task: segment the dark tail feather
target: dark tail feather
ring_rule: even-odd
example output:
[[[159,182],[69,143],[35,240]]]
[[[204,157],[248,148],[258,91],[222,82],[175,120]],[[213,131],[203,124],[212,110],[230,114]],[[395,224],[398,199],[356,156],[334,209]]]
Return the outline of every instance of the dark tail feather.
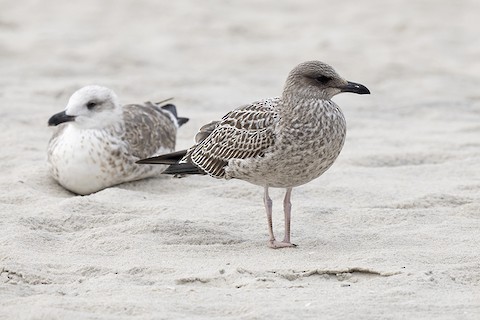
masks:
[[[184,124],[189,121],[189,118],[182,117],[178,117],[177,120],[178,125],[179,127],[183,125]]]
[[[190,174],[200,174],[204,175],[206,173],[200,169],[192,164],[186,163],[182,163],[178,164],[172,164],[162,173],[165,174],[181,175]]]
[[[188,150],[183,150],[171,153],[153,157],[142,159],[136,162],[138,164],[158,164],[171,165],[162,173],[165,174],[181,175],[188,174],[205,174],[205,172],[200,169],[193,164],[185,163],[178,163],[186,154]]]
[[[136,162],[138,164],[164,164],[173,165],[179,162],[186,154],[187,150],[183,150],[175,152],[158,156],[150,157],[151,158],[142,159]]]
[[[177,121],[179,127],[189,121],[189,118],[182,117],[178,117],[176,106],[172,104],[167,104],[160,107],[163,109],[173,114]]]
[[[176,106],[172,104],[167,104],[162,106],[161,105],[161,109],[168,111],[174,115],[176,119],[177,117],[177,113]]]

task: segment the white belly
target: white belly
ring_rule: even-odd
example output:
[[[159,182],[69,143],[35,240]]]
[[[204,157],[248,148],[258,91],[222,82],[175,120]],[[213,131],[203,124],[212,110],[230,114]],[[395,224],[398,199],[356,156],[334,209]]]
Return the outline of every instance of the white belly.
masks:
[[[99,131],[89,130],[79,130],[70,125],[54,140],[50,143],[48,160],[52,176],[65,188],[75,193],[84,195],[89,194],[119,183],[136,180],[161,173],[166,168],[163,166],[142,166],[134,164],[137,158],[128,153],[127,147],[122,141],[105,133],[100,135]]]

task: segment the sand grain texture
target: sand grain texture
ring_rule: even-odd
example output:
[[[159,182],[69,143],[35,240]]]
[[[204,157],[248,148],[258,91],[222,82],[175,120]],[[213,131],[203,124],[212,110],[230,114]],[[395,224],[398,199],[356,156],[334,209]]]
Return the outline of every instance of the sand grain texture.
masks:
[[[359,2],[300,1],[282,5],[275,1],[204,1],[200,7],[195,1],[85,1],[74,3],[59,1],[2,1],[0,5],[0,119],[2,152],[0,166],[0,319],[291,319],[479,319],[480,311],[480,42],[478,38],[479,1],[412,2],[371,0]],[[299,62],[313,59],[324,60],[346,78],[366,85],[372,92],[371,96],[344,95],[333,98],[347,117],[347,140],[339,159],[324,176],[293,191],[293,238],[299,247],[292,250],[273,250],[266,248],[267,234],[261,188],[239,181],[221,181],[205,177],[151,179],[125,184],[83,197],[75,196],[61,188],[47,174],[46,147],[52,131],[46,126],[49,116],[65,106],[69,96],[79,87],[94,83],[122,92],[122,103],[173,97],[180,113],[192,120],[179,130],[177,149],[189,147],[198,128],[241,104],[280,94],[288,71]],[[283,214],[279,205],[273,207],[275,224],[281,227]],[[273,203],[281,203],[283,190],[271,190]]]

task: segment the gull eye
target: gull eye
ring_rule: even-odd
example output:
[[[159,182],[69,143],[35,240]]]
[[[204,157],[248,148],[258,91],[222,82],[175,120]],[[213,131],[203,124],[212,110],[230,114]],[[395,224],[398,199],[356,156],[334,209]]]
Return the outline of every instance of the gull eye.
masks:
[[[322,84],[325,84],[331,80],[333,79],[327,76],[320,76],[315,78],[316,81]]]
[[[86,104],[86,105],[89,110],[90,110],[97,106],[97,103],[93,101],[91,101]]]

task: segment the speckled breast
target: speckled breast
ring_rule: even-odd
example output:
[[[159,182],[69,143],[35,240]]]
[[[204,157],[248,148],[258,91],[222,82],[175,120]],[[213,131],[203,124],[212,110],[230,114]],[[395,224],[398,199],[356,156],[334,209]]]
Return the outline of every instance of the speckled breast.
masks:
[[[281,123],[277,130],[275,146],[264,156],[246,160],[230,160],[227,171],[229,177],[242,179],[257,185],[273,187],[295,187],[306,183],[320,176],[332,165],[338,156],[344,144],[346,133],[346,122],[341,110],[331,101],[327,108],[313,109],[309,113],[295,119],[283,127]]]

